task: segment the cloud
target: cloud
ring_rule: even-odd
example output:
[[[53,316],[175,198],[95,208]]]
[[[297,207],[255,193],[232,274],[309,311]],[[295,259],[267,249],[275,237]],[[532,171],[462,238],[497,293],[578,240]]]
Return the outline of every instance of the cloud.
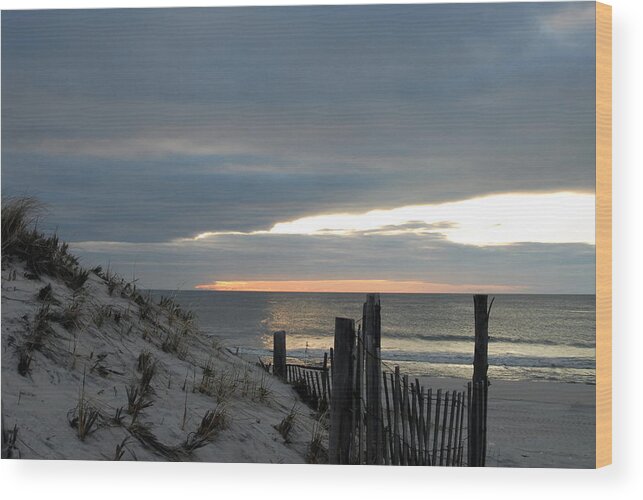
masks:
[[[596,6],[594,2],[584,2],[582,3],[561,5],[558,9],[547,12],[541,17],[541,23],[543,28],[546,32],[567,35],[575,35],[577,38],[581,32],[593,32],[595,27],[596,13]]]
[[[336,213],[316,215],[285,222],[279,222],[269,229],[250,232],[204,232],[192,238],[178,240],[186,243],[219,237],[223,235],[246,235],[250,236],[262,234],[282,235],[333,235],[346,236],[363,235],[440,234],[450,241],[463,244],[483,246],[490,245],[505,245],[523,242],[548,243],[580,243],[595,244],[594,223],[595,195],[563,192],[538,194],[530,193],[513,193],[489,196],[433,205],[405,206],[387,210],[378,209],[363,213]]]
[[[191,243],[112,243],[96,242],[76,243],[71,246],[88,265],[107,265],[128,277],[135,275],[147,288],[192,288],[199,284],[217,281],[334,280],[365,280],[419,281],[457,285],[518,287],[526,292],[543,293],[594,293],[595,246],[584,244],[545,244],[527,243],[504,246],[481,247],[452,243],[434,235],[407,234],[394,236],[358,235],[352,237],[260,234],[252,236],[227,235]]]
[[[35,194],[50,207],[49,225],[91,258],[143,273],[151,287],[250,278],[272,280],[291,272],[295,279],[319,279],[314,269],[326,268],[327,279],[370,278],[468,284],[500,282],[476,264],[507,276],[506,283],[542,290],[591,290],[591,268],[584,263],[588,245],[554,244],[472,249],[456,242],[507,243],[496,228],[474,239],[462,220],[418,214],[372,227],[356,227],[349,239],[319,228],[316,235],[238,235],[267,231],[279,224],[307,221],[324,214],[365,214],[379,209],[391,214],[401,207],[426,207],[504,193],[594,192],[594,45],[588,4],[508,4],[476,5],[403,5],[283,8],[14,11],[2,14],[2,194]],[[207,232],[229,234],[186,246],[168,242]],[[510,277],[499,257],[516,264]],[[560,231],[568,240],[590,241],[566,231]],[[459,255],[465,262],[454,266],[451,255]],[[115,245],[81,242],[114,240]],[[537,241],[556,240],[538,233]]]

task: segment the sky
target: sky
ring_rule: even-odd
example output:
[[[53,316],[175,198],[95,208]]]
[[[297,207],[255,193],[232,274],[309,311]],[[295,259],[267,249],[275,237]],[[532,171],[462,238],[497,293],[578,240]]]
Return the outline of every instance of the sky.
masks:
[[[141,287],[170,289],[388,292],[595,293],[594,214],[595,172],[594,3],[539,3],[33,11],[2,11],[2,196],[35,195],[47,208],[41,227],[59,232],[87,265],[101,265],[138,280]]]

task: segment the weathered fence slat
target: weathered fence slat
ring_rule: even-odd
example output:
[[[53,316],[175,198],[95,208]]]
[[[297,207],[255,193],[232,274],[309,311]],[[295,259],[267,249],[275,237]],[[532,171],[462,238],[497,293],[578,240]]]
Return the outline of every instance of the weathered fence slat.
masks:
[[[410,399],[408,403],[409,407],[407,411],[409,415],[410,439],[410,465],[417,465],[417,458],[416,454],[417,448],[416,440],[417,420],[416,421],[417,413],[416,393],[415,391],[413,381],[410,384]],[[405,376],[405,380],[408,382],[408,376]]]
[[[458,442],[458,465],[462,467],[463,461],[463,431],[464,415],[465,411],[464,402],[465,396],[462,392],[461,399],[462,405],[460,415],[460,428]]]
[[[390,458],[389,461],[396,465],[394,461],[394,447],[392,435],[392,424],[391,409],[389,399],[389,394],[387,381],[387,377],[385,372],[383,372],[383,383],[385,394],[386,407],[387,423],[388,432],[386,434],[388,438],[384,444],[388,449],[388,453]]]
[[[441,398],[442,391],[438,388],[436,399],[435,421],[434,428],[433,445],[432,464],[435,465],[437,464],[437,453],[439,441],[439,422],[440,418]]]
[[[424,389],[420,385],[418,380],[416,377],[416,385],[418,402],[418,406],[419,414],[417,426],[418,431],[418,459],[419,465],[427,465],[426,463],[424,451],[425,434],[424,419],[424,397],[423,393]]]
[[[382,464],[382,450],[381,391],[380,377],[381,369],[381,310],[379,294],[368,294],[363,307],[362,323],[364,344],[366,404],[366,464]]]
[[[445,465],[448,466],[452,465],[451,461],[452,451],[452,439],[453,435],[454,419],[456,407],[456,392],[455,389],[452,393],[451,408],[449,420],[448,442],[447,449],[447,455]]]
[[[451,457],[451,466],[457,465],[458,449],[458,438],[460,430],[461,430],[459,422],[460,422],[460,416],[462,408],[461,394],[462,393],[458,392],[457,397],[456,410],[455,423],[453,445],[453,449]]]
[[[400,378],[400,366],[395,366],[395,381],[393,385],[393,404],[394,412],[393,412],[395,424],[395,454],[397,461],[397,465],[404,465],[403,460],[402,444],[400,434],[400,422],[402,415],[402,409],[401,411],[402,403],[401,398],[402,392]],[[394,378],[392,374],[390,378]]]
[[[440,457],[439,464],[440,466],[444,465],[445,440],[445,436],[447,425],[446,426],[447,420],[448,408],[449,396],[449,392],[445,390],[444,399],[443,419],[442,426],[441,434],[440,451]]]
[[[409,458],[410,452],[409,447],[408,424],[408,410],[407,412],[408,404],[408,377],[403,375],[401,390],[402,391],[401,398],[401,411],[402,433],[402,443],[403,465],[409,465]]]
[[[333,398],[331,402],[331,413],[329,439],[329,463],[334,464],[348,464],[350,460],[352,425],[351,415],[354,383],[353,378],[353,362],[355,351],[355,329],[354,320],[345,318],[336,318],[335,323],[334,354],[333,365]]]
[[[431,423],[432,396],[432,389],[429,389],[427,395],[427,412],[426,410],[427,418],[425,432],[425,449],[426,461],[427,465],[432,465],[432,462],[430,452],[431,448],[430,447]]]

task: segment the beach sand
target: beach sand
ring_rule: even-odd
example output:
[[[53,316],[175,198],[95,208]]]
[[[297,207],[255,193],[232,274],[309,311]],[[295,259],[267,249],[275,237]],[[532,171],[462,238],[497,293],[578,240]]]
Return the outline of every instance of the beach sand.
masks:
[[[263,369],[234,355],[221,345],[195,331],[184,333],[184,325],[165,308],[142,301],[136,294],[117,287],[110,295],[106,281],[92,273],[80,292],[74,292],[58,280],[43,275],[40,279],[26,279],[23,264],[10,262],[2,271],[2,407],[3,427],[10,432],[16,426],[18,433],[12,458],[39,459],[114,460],[120,447],[123,452],[121,460],[283,463],[306,463],[309,444],[320,429],[313,412],[301,402],[292,387],[267,374]],[[52,286],[48,309],[48,329],[41,342],[42,346],[34,350],[29,371],[23,375],[18,373],[19,352],[33,334],[35,318],[45,303],[36,296],[48,283]],[[128,410],[128,388],[141,386],[140,356],[146,352],[157,365],[146,400],[152,403],[135,418]],[[225,425],[219,426],[198,448],[190,449],[184,445],[195,441],[203,418],[211,410],[225,415]],[[78,431],[78,408],[81,399],[86,406],[100,412],[93,430],[81,441]],[[64,326],[59,318],[76,303],[79,316],[74,318],[75,326]],[[169,335],[180,334],[181,345],[175,349],[164,348]],[[277,427],[292,414],[292,429],[285,435]],[[213,374],[203,390],[205,367]],[[141,310],[150,307],[145,316]]]
[[[488,397],[487,466],[512,467],[591,468],[595,466],[595,386],[591,385],[539,381],[535,382],[491,380]],[[466,389],[467,381],[461,378],[419,378],[422,385],[436,389],[461,390]]]

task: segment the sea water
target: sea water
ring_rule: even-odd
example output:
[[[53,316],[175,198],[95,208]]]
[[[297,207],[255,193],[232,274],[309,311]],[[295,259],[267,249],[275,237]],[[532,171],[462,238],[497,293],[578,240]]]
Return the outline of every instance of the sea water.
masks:
[[[595,295],[495,295],[489,322],[489,374],[491,378],[511,380],[550,380],[574,383],[595,384]],[[270,355],[272,347],[272,332],[286,330],[288,356],[305,361],[318,360],[333,346],[334,317],[354,318],[358,327],[365,294],[341,293],[280,293],[191,291],[169,292],[154,291],[156,300],[162,295],[173,296],[177,302],[196,313],[201,330],[207,335],[219,337],[229,347],[249,357]],[[456,294],[381,294],[382,358],[386,367],[397,365],[407,374],[467,378],[471,376],[474,345],[474,316],[472,295]]]

